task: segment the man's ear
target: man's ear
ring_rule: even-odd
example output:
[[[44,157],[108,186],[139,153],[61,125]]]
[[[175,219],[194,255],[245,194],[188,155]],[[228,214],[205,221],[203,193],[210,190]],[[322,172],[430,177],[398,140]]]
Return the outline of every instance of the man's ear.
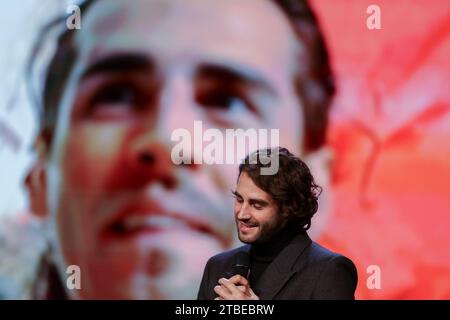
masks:
[[[332,212],[331,178],[332,172],[333,152],[328,146],[324,146],[319,149],[308,153],[303,156],[303,160],[308,166],[314,178],[316,184],[322,187],[322,192],[319,198],[319,205],[318,210],[313,217],[309,234],[313,239],[317,239],[322,232],[326,227],[329,217]]]
[[[36,142],[34,147],[37,153],[37,157],[26,177],[25,182],[26,190],[27,188],[32,213],[36,215],[41,218],[45,218],[48,214],[47,199],[47,184],[45,164],[46,158],[46,145],[43,138],[39,137]]]

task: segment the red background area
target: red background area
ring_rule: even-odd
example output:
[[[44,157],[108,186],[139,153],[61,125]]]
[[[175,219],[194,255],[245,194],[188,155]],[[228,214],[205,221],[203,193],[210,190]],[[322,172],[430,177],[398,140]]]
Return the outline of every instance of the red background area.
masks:
[[[313,2],[327,38],[337,79],[338,91],[333,108],[328,140],[335,153],[333,171],[334,209],[326,230],[318,240],[324,245],[349,256],[355,261],[359,274],[357,299],[450,299],[450,142],[450,2],[446,0],[377,1],[355,0],[317,0]],[[370,30],[366,27],[367,7],[372,4],[380,5],[381,13],[381,30]],[[369,275],[365,269],[370,265],[378,265],[381,270],[381,290],[369,289],[365,283]]]

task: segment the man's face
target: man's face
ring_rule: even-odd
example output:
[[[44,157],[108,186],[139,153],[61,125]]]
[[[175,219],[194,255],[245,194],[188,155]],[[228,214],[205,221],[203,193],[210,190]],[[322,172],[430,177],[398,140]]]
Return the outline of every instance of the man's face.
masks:
[[[127,2],[120,0],[98,0],[84,13],[82,28],[74,34],[78,55],[64,92],[47,170],[48,201],[58,246],[60,272],[65,276],[65,266],[73,264],[80,266],[82,274],[82,290],[76,293],[85,298],[166,299],[187,299],[195,297],[203,268],[208,258],[232,245],[234,240],[233,222],[229,213],[232,207],[228,191],[232,186],[237,165],[174,165],[171,161],[171,133],[178,128],[192,129],[195,120],[202,121],[204,129],[247,128],[280,129],[280,144],[301,155],[303,121],[300,102],[295,92],[292,82],[296,67],[295,61],[301,48],[281,11],[272,2],[257,0],[136,0]],[[272,224],[255,214],[251,219],[259,224],[255,230],[250,226],[239,231],[242,238],[252,240]],[[248,195],[242,181],[238,188],[247,199]]]
[[[270,195],[258,187],[252,180],[246,172],[242,172],[238,180],[236,191],[234,192],[235,200],[234,211],[239,240],[245,243],[263,243],[268,240],[285,225],[279,212],[278,207]]]

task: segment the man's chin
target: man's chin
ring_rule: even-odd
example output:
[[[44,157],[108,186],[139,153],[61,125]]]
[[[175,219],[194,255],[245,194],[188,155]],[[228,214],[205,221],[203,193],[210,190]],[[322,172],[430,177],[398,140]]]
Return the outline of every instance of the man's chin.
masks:
[[[82,296],[91,299],[193,299],[196,295],[204,266],[209,258],[225,249],[219,240],[209,235],[195,232],[178,232],[172,230],[168,232],[161,232],[154,235],[140,236],[113,242],[106,246],[95,256],[86,256],[81,260],[90,261],[84,276],[90,283],[89,287],[94,289],[90,292]]]
[[[258,236],[256,235],[244,235],[240,233],[238,235],[239,240],[243,243],[248,244],[252,244],[256,242],[258,238]]]

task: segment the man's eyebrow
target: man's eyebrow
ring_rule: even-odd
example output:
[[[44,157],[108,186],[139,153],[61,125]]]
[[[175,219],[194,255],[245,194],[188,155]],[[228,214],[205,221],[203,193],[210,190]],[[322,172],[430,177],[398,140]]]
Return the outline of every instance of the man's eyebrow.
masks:
[[[234,195],[234,196],[242,198],[242,196],[235,190],[231,190],[232,195]]]
[[[268,201],[258,198],[250,198],[248,202],[251,204],[258,204],[262,206],[266,206],[270,204]],[[242,197],[237,191],[233,190],[232,189],[232,194],[236,197],[242,198]]]
[[[117,54],[108,56],[92,63],[83,73],[82,78],[86,78],[95,74],[115,72],[130,71],[138,71],[145,72],[152,71],[153,67],[153,63],[149,59],[148,57],[143,54],[135,53],[127,53],[125,54]]]
[[[250,198],[248,202],[251,204],[258,204],[262,206],[268,206],[269,204],[270,203],[266,201],[261,199]]]
[[[232,64],[224,64],[226,65],[218,64],[211,63],[209,64],[205,64],[200,67],[196,74],[196,79],[208,78],[212,78],[227,83],[234,83],[239,82],[253,86],[258,87],[275,95],[276,91],[265,76],[256,70],[244,66]]]

